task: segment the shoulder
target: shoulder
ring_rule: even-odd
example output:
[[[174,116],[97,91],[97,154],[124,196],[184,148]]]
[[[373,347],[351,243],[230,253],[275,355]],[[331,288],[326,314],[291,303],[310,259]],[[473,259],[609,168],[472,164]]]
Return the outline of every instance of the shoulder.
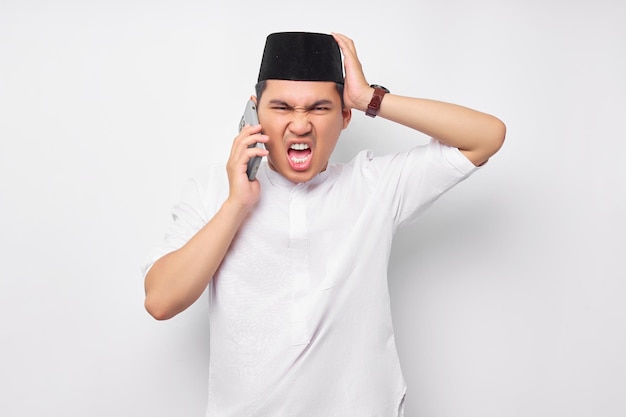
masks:
[[[228,191],[228,179],[225,167],[222,165],[209,165],[198,169],[194,171],[184,184],[181,195],[181,203],[186,204],[209,216],[215,211],[217,203],[222,199],[226,198]]]
[[[364,150],[358,153],[348,165],[353,176],[358,177],[369,182],[394,182],[403,177],[412,178],[448,176],[455,178],[459,177],[463,178],[468,176],[479,169],[458,149],[444,144],[432,138],[429,142],[417,145],[405,151],[376,156],[372,150]]]

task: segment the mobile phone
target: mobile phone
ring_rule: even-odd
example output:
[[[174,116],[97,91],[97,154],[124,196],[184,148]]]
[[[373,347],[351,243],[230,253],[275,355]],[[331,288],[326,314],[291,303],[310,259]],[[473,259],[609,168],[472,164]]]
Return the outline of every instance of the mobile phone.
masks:
[[[257,114],[256,109],[256,105],[253,100],[249,100],[247,103],[239,124],[239,133],[245,125],[255,125],[259,123]],[[247,164],[247,174],[249,181],[253,181],[255,178],[262,159],[262,157],[256,156],[250,159]],[[263,143],[257,143],[249,145],[250,148],[255,147],[265,149]]]

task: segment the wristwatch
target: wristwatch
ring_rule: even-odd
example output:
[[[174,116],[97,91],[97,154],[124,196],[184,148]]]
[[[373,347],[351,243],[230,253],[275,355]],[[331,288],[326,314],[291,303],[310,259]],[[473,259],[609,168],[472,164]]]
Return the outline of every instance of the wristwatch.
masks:
[[[385,94],[390,92],[388,89],[380,85],[373,84],[369,86],[375,89],[371,100],[366,111],[366,115],[374,118],[378,114],[382,100]]]

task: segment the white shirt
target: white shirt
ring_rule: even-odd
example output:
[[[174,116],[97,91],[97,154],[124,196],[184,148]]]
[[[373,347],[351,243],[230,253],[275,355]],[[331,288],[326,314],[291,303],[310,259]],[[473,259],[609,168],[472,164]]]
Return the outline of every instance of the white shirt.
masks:
[[[442,194],[477,169],[459,150],[431,140],[430,144],[399,154],[377,157],[366,151],[360,152],[350,164],[333,165],[307,183],[294,184],[262,164],[257,176],[261,186],[260,200],[238,232],[226,256],[209,285],[210,337],[210,375],[207,417],[347,417],[401,417],[406,388],[396,351],[387,284],[387,269],[393,234],[399,226],[414,220]],[[184,191],[182,202],[173,209],[174,222],[162,246],[151,257],[145,271],[161,256],[181,246],[212,218],[228,195],[228,182],[225,169],[221,167],[191,180]]]

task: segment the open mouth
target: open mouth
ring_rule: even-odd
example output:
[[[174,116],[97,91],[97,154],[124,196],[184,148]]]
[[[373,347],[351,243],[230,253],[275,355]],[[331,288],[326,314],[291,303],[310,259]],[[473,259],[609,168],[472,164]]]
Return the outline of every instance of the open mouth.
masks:
[[[305,170],[309,167],[311,160],[312,155],[312,151],[309,146],[309,145],[301,143],[296,143],[291,145],[287,152],[288,154],[288,160],[291,167],[295,170]]]

